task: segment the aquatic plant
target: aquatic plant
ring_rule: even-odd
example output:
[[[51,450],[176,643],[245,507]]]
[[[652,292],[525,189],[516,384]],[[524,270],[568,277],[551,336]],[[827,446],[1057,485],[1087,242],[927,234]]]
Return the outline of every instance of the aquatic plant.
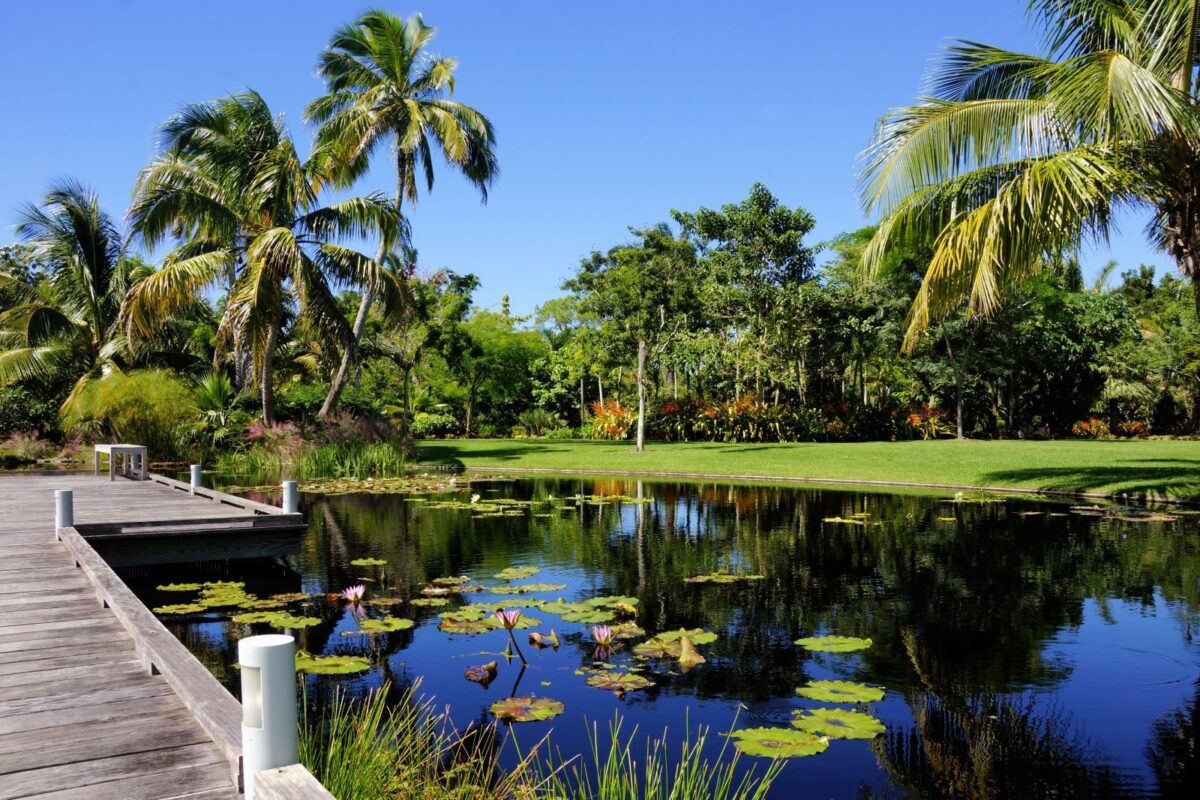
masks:
[[[725,569],[720,569],[708,574],[685,578],[684,582],[695,584],[731,584],[741,582],[759,581],[765,579],[765,575],[757,574],[733,573]]]
[[[862,638],[833,635],[802,638],[793,643],[811,651],[838,653],[852,652],[869,648],[873,641],[869,638]]]
[[[882,722],[873,716],[859,711],[829,708],[818,708],[797,713],[791,724],[798,729],[813,734],[835,739],[871,739],[885,732],[886,728]]]
[[[586,680],[587,685],[592,687],[611,691],[621,696],[630,691],[635,691],[652,687],[654,682],[642,676],[630,672],[618,670],[601,670],[588,676]]]
[[[387,560],[371,557],[352,559],[349,563],[354,566],[382,566],[387,564]]]
[[[769,728],[761,727],[735,730],[730,732],[729,736],[734,739],[734,747],[746,755],[782,759],[815,755],[828,749],[828,738],[818,736],[798,730],[786,728]]]
[[[362,602],[366,591],[366,586],[363,584],[356,584],[343,589],[340,594],[342,598],[352,604],[357,604]]]
[[[531,577],[541,571],[541,567],[531,566],[524,566],[520,567],[509,567],[493,575],[495,579],[504,581],[524,579]]]
[[[158,591],[175,592],[192,592],[201,590],[201,584],[195,583],[171,583],[173,584],[161,585],[156,587]]]
[[[607,647],[613,643],[614,637],[613,630],[607,625],[597,625],[592,627],[591,634],[594,641],[598,646]]]
[[[521,611],[517,609],[502,610],[495,611],[495,618],[503,628],[507,631],[511,645],[524,665],[528,663],[518,645],[513,631],[521,621]]]
[[[798,695],[811,699],[826,702],[857,703],[875,702],[882,699],[885,695],[884,689],[865,684],[838,680],[815,680],[795,690]]]
[[[469,667],[464,674],[467,680],[478,683],[486,688],[496,676],[498,671],[498,662],[494,660],[485,664]]]
[[[489,707],[489,711],[501,721],[520,723],[550,720],[565,712],[565,705],[559,701],[548,698],[536,698],[529,696],[512,697],[497,701]]]
[[[172,604],[156,607],[152,610],[156,613],[163,615],[180,615],[205,611],[208,607],[199,603],[190,603],[186,604]]]
[[[371,666],[368,659],[357,656],[315,656],[302,650],[297,652],[295,661],[296,671],[300,673],[331,675],[339,675],[354,674],[367,671]]]

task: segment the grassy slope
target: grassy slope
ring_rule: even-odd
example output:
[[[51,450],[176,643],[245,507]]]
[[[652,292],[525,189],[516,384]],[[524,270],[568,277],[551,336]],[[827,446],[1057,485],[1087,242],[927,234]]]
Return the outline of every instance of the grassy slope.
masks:
[[[681,472],[720,475],[836,479],[848,482],[875,481],[1117,493],[1141,496],[1200,499],[1200,442],[1167,440],[1129,441],[934,441],[831,444],[789,444],[651,443],[641,455],[627,442],[535,440],[451,440],[420,443],[420,462],[527,469],[598,470],[619,473]]]

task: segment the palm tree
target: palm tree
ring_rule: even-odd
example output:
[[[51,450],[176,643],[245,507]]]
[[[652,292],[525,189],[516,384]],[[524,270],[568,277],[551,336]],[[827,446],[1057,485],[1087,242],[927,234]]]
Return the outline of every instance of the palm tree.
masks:
[[[128,258],[121,229],[101,208],[96,193],[76,181],[64,180],[54,185],[39,204],[22,208],[16,233],[32,246],[33,257],[45,268],[44,276],[0,273],[0,283],[13,303],[0,314],[0,382],[9,383],[31,378],[43,380],[64,376],[74,384],[62,407],[68,408],[91,380],[127,367],[131,355],[117,326],[118,310],[130,284],[143,269],[138,261]]]
[[[330,153],[341,185],[349,185],[367,170],[371,156],[382,146],[389,143],[396,173],[395,211],[399,216],[403,202],[416,205],[421,179],[429,192],[434,187],[434,150],[479,189],[485,202],[489,185],[499,173],[494,151],[495,137],[491,122],[474,108],[449,98],[455,89],[456,60],[429,54],[425,49],[437,33],[417,13],[405,21],[383,10],[370,10],[353,23],[337,29],[318,62],[318,72],[326,81],[327,93],[310,104],[306,110],[307,119],[320,125],[317,136],[319,148]],[[333,409],[347,380],[355,350],[347,347],[319,414],[323,417]],[[355,343],[359,342],[374,296],[369,287],[363,292],[352,330]],[[375,261],[382,262],[389,244],[382,241]]]
[[[170,235],[180,242],[165,258],[162,267],[133,286],[122,310],[122,323],[131,340],[151,335],[180,307],[192,301],[202,290],[223,284],[228,288],[227,302],[217,330],[217,352],[249,357],[260,393],[263,418],[268,425],[274,421],[272,365],[282,327],[294,315],[306,321],[332,352],[353,347],[352,335],[332,293],[336,284],[359,285],[381,294],[390,305],[400,301],[402,285],[371,258],[334,242],[339,238],[377,235],[389,246],[403,234],[394,206],[382,196],[357,197],[323,206],[319,202],[318,188],[329,181],[326,153],[318,152],[302,161],[283,125],[257,93],[249,91],[212,102],[189,105],[163,126],[164,151],[140,174],[130,215],[133,230],[152,248]]]
[[[1030,15],[1045,31],[1044,55],[1028,55],[963,40],[951,46],[928,80],[930,95],[915,106],[890,111],[881,121],[875,138],[864,154],[860,182],[865,209],[882,214],[880,227],[863,255],[862,269],[869,275],[879,269],[888,250],[908,244],[932,245],[933,255],[909,316],[906,345],[911,349],[930,324],[966,302],[971,315],[986,316],[995,311],[1005,294],[1034,272],[1047,268],[1089,240],[1105,240],[1116,209],[1132,207],[1151,211],[1148,240],[1174,258],[1180,270],[1191,278],[1200,310],[1200,111],[1195,76],[1200,0],[1030,0]]]

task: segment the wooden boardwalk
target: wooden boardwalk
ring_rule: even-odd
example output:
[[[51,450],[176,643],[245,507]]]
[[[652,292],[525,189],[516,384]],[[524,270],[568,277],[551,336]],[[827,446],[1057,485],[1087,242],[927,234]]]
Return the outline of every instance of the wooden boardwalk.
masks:
[[[120,533],[111,523],[231,521],[254,516],[254,510],[221,504],[157,483],[81,475],[0,474],[0,800],[23,798],[110,800],[215,799],[240,797],[235,784],[240,741],[229,742],[239,706],[176,641],[163,639],[153,618],[95,554],[71,528],[63,541],[56,541],[54,529],[54,490],[74,489],[76,525],[84,536],[90,523],[108,525],[99,532]],[[200,685],[201,702],[190,696],[187,684]],[[214,684],[224,697],[211,693]]]

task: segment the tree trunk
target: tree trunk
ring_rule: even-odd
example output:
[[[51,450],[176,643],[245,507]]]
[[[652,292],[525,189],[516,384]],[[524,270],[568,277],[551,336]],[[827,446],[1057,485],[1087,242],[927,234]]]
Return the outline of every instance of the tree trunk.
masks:
[[[273,323],[268,326],[267,339],[262,357],[262,365],[260,377],[260,391],[264,425],[271,425],[275,424],[273,385],[273,352],[277,336],[277,328]]]
[[[601,375],[597,374],[598,399],[601,406],[605,405],[604,404],[604,395],[603,384]]]
[[[579,423],[581,427],[585,424],[586,407],[585,404],[585,378],[583,374],[581,374],[579,385]]]
[[[638,406],[637,433],[637,441],[636,448],[638,452],[644,452],[645,432],[645,408],[646,404],[645,389],[645,365],[647,354],[647,343],[639,338],[638,344],[637,365],[637,384]]]
[[[956,437],[959,441],[964,439],[962,377],[960,365],[954,354],[946,329],[943,327],[943,336],[948,356],[955,378],[956,412]]]
[[[406,366],[402,370],[402,400],[401,415],[400,434],[403,439],[407,439],[409,431],[409,422],[411,417],[410,398],[410,374],[411,368]]]

